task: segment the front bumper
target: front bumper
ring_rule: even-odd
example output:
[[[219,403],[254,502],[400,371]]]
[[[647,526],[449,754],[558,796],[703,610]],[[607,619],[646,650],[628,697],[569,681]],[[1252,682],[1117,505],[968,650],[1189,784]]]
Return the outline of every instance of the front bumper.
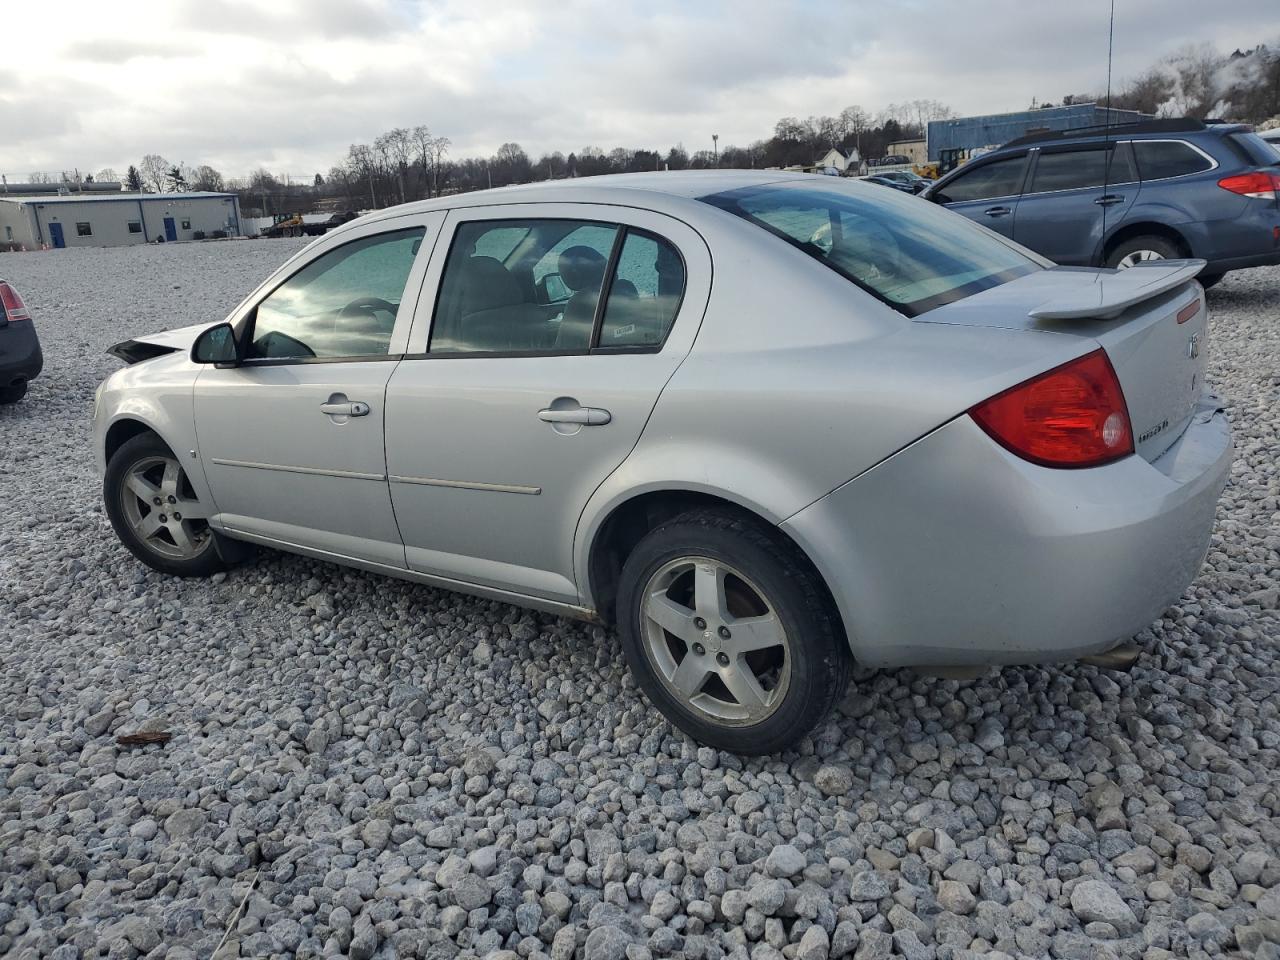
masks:
[[[0,389],[21,382],[29,382],[38,376],[43,366],[43,357],[33,322],[29,320],[19,320],[0,325]]]
[[[1175,601],[1197,574],[1206,553],[1218,499],[1231,465],[1232,447],[1229,424],[1215,397],[1205,396],[1183,436],[1153,463],[1135,455],[1103,467],[1081,470],[1049,469],[1025,462],[994,443],[969,417],[962,415],[788,519],[781,527],[806,550],[832,590],[856,658],[866,666],[971,666],[1062,661],[1104,651],[1147,626]]]

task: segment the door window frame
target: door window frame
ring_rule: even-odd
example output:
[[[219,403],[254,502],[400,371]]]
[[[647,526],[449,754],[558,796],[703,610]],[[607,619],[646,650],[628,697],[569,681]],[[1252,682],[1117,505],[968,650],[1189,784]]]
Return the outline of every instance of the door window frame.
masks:
[[[986,197],[980,197],[957,200],[943,200],[939,202],[944,206],[965,203],[978,203],[1017,199],[1023,195],[1032,165],[1031,150],[1023,150],[1000,156],[995,156],[984,162],[963,165],[957,171],[955,175],[945,182],[941,182],[930,193],[930,198],[939,193],[945,193],[946,187],[974,171],[1004,161],[1019,159],[1023,160],[1023,168],[1016,192]]]
[[[1051,190],[1034,190],[1035,178],[1041,155],[1050,154],[1084,152],[1095,149],[1103,150],[1111,149],[1113,166],[1117,150],[1123,149],[1127,151],[1130,167],[1135,175],[1134,179],[1118,180],[1108,180],[1106,184],[1107,189],[1119,186],[1135,185],[1141,183],[1135,155],[1132,148],[1132,140],[1113,140],[1110,147],[1104,146],[1102,141],[1058,147],[1051,149],[1035,147],[1030,150],[1031,156],[1020,199],[1027,199],[1079,191],[1102,190],[1103,184],[1062,188]]]
[[[701,322],[710,286],[710,257],[704,240],[685,223],[651,211],[605,204],[557,202],[462,206],[451,210],[434,250],[414,315],[415,319],[403,360],[543,359],[551,357],[610,356],[660,353],[670,344],[687,352]],[[674,317],[660,344],[563,350],[519,351],[477,351],[434,353],[428,352],[445,271],[460,226],[488,220],[563,220],[618,228],[593,320],[591,343],[597,343],[616,273],[618,260],[627,237],[633,230],[666,241],[679,255],[684,273],[684,283]],[[702,298],[697,320],[684,323],[681,337],[674,337],[686,306],[698,298],[690,296],[694,286],[692,270],[700,253],[706,264],[706,291]],[[696,238],[702,250],[691,240]]]
[[[378,220],[351,230],[341,230],[327,234],[288,260],[252,292],[229,316],[238,344],[252,333],[258,306],[298,273],[329,253],[353,242],[375,236],[419,228],[425,228],[422,243],[410,269],[386,354],[333,357],[286,357],[244,358],[238,366],[242,368],[305,364],[333,363],[382,362],[402,359],[422,285],[441,233],[446,217],[446,211],[434,211],[426,214],[403,214]]]

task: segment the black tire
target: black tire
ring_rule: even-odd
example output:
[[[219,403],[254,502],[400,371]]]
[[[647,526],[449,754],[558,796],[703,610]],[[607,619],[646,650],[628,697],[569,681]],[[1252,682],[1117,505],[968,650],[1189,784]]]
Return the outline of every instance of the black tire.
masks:
[[[0,404],[9,404],[16,403],[24,398],[28,389],[27,381],[24,380],[0,389]]]
[[[1225,273],[1201,274],[1197,278],[1203,288],[1207,290],[1220,282],[1226,275]]]
[[[1160,259],[1178,259],[1186,256],[1174,242],[1157,235],[1142,235],[1125,240],[1113,249],[1108,256],[1106,265],[1111,268],[1117,268],[1126,257],[1142,251],[1149,251],[1158,255]]]
[[[128,478],[133,468],[147,460],[158,458],[178,459],[165,443],[154,433],[142,433],[128,440],[115,452],[107,464],[103,486],[104,505],[107,515],[118,538],[139,561],[162,573],[182,577],[204,577],[228,569],[230,565],[218,549],[218,536],[212,529],[196,555],[184,558],[168,556],[158,552],[136,533],[127,515],[124,500]]]
[[[619,630],[625,655],[639,687],[670,721],[699,742],[742,755],[771,755],[792,746],[824,719],[847,688],[852,659],[832,602],[816,572],[792,544],[760,523],[728,511],[701,508],[678,516],[656,527],[637,544],[622,567],[618,600]],[[734,567],[757,589],[785,630],[790,676],[780,700],[763,720],[742,724],[723,722],[684,702],[669,690],[647,651],[643,594],[653,578],[683,558],[706,558]],[[716,674],[709,673],[707,683],[716,683]]]

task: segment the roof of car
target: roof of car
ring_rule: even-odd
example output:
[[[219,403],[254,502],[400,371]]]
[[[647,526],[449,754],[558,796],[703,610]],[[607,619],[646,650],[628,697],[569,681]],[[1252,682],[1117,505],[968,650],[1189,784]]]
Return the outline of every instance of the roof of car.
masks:
[[[367,222],[371,219],[437,210],[529,202],[600,202],[635,203],[637,192],[681,199],[690,199],[735,189],[785,181],[812,181],[825,179],[812,174],[767,170],[708,170],[704,171],[673,171],[615,174],[539,182],[450,195],[388,208],[360,220]]]

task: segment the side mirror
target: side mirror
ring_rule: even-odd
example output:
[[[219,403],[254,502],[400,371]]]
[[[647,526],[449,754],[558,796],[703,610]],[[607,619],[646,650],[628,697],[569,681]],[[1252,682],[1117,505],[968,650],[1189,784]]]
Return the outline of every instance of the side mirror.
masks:
[[[202,332],[193,343],[191,351],[191,361],[198,364],[235,365],[241,361],[233,327],[228,323],[221,323]]]

